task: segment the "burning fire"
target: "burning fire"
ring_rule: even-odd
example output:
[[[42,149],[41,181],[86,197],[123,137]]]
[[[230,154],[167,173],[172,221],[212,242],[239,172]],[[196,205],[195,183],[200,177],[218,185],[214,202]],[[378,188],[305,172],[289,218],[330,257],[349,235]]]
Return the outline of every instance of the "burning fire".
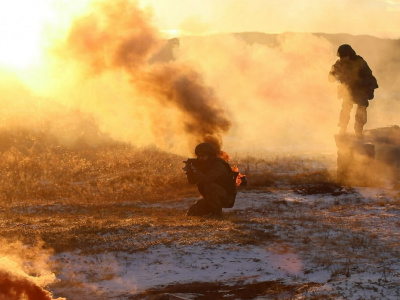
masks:
[[[236,186],[243,186],[247,185],[247,180],[246,175],[240,173],[238,168],[237,166],[233,166],[232,169],[232,171],[237,172],[238,174],[236,178]]]
[[[236,186],[243,186],[247,185],[247,180],[246,175],[240,173],[239,169],[237,166],[233,166],[231,167],[233,172],[237,173],[236,182]],[[230,158],[229,154],[224,151],[221,150],[218,156],[219,157],[223,159],[227,162],[229,162]]]

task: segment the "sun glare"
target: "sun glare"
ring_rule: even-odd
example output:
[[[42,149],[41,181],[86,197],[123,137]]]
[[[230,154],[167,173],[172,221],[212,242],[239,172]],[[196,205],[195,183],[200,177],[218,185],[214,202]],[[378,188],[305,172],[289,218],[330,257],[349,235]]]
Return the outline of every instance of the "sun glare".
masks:
[[[162,30],[162,31],[166,36],[168,38],[172,38],[179,37],[181,35],[181,31],[178,29],[169,29],[165,30]]]
[[[41,34],[45,20],[48,16],[50,11],[44,0],[2,0],[0,3],[0,39],[1,43],[0,52],[0,64],[7,67],[16,68],[26,68],[31,64],[40,56],[41,42]]]

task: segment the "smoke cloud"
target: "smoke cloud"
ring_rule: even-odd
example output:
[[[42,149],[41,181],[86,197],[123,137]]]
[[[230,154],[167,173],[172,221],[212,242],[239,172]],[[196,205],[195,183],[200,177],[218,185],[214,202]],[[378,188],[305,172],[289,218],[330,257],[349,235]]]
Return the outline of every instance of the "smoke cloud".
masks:
[[[18,83],[14,83],[15,90],[10,92],[6,85],[0,85],[0,93],[14,99],[14,104],[10,101],[0,100],[4,110],[2,124],[27,123],[37,129],[57,110],[68,110],[90,115],[99,126],[99,130],[108,134],[113,138],[141,146],[155,145],[164,150],[186,155],[198,142],[209,141],[230,154],[259,155],[270,153],[297,152],[336,152],[333,135],[339,130],[337,126],[341,102],[336,97],[336,84],[328,82],[328,72],[335,61],[338,44],[348,43],[367,61],[377,79],[380,88],[375,91],[375,98],[370,104],[366,129],[395,124],[399,107],[395,88],[398,84],[395,41],[385,41],[370,37],[296,33],[269,35],[250,33],[181,38],[167,41],[163,39],[160,32],[153,24],[153,16],[149,10],[142,10],[132,0],[97,1],[79,17],[72,20],[68,31],[54,40],[47,58],[47,69],[35,73],[36,81],[29,81],[32,91]],[[59,113],[50,127],[61,136],[67,134],[68,130],[54,130],[61,121]],[[82,131],[90,130],[79,125]],[[73,140],[70,134],[65,140]]]
[[[93,11],[75,21],[60,51],[84,78],[73,89],[81,92],[79,106],[95,112],[92,101],[104,106],[102,114],[110,112],[108,101],[113,101],[111,111],[119,115],[112,122],[130,123],[126,118],[134,120],[131,124],[140,130],[122,129],[129,134],[126,138],[134,143],[153,142],[162,148],[181,149],[186,143],[192,150],[195,144],[204,141],[211,141],[219,150],[225,137],[229,151],[246,152],[249,144],[254,149],[296,150],[310,145],[310,135],[313,146],[333,146],[334,120],[327,120],[326,116],[335,110],[335,101],[326,101],[333,89],[321,74],[327,74],[332,58],[332,46],[327,40],[310,35],[284,35],[279,41],[278,47],[250,45],[233,36],[218,36],[201,39],[181,39],[174,52],[174,59],[167,62],[151,62],[151,58],[164,46],[158,32],[151,24],[151,17],[128,1],[121,0],[116,2],[104,2],[93,7]],[[118,96],[118,103],[113,99],[100,100],[94,90],[104,90],[105,86]],[[101,121],[111,118],[100,116]],[[123,89],[127,94],[121,93]]]
[[[339,106],[337,100],[333,98],[335,94],[335,86],[328,84],[327,75],[332,59],[332,45],[326,40],[310,34],[286,34],[281,36],[272,44],[250,44],[238,36],[216,36],[205,39],[183,39],[179,59],[192,61],[197,57],[204,57],[198,62],[208,82],[212,82],[217,88],[218,96],[225,101],[229,115],[233,121],[232,131],[227,135],[226,145],[230,152],[240,152],[244,154],[251,152],[287,152],[308,151],[318,149],[330,149],[336,125],[336,116]],[[211,53],[212,48],[212,53],[205,57],[205,53]]]
[[[125,0],[97,4],[93,9],[93,13],[78,19],[71,28],[67,41],[61,50],[62,54],[74,61],[79,61],[89,77],[94,79],[104,73],[124,71],[136,92],[131,94],[123,101],[132,101],[133,107],[138,100],[146,102],[148,97],[158,101],[162,106],[176,108],[175,114],[179,115],[180,124],[176,123],[175,127],[182,126],[177,131],[183,131],[188,138],[191,145],[204,141],[212,142],[218,150],[222,147],[222,135],[229,130],[231,124],[211,87],[205,84],[201,74],[196,71],[192,66],[177,62],[158,64],[148,64],[149,59],[162,44],[157,31],[150,24],[150,17],[130,2]],[[163,123],[163,119],[159,119],[156,123]]]
[[[50,284],[56,282],[55,275],[50,270],[48,260],[50,253],[42,248],[40,244],[34,247],[28,247],[19,242],[9,242],[4,240],[0,240],[0,300],[18,299],[39,300],[55,300],[50,292],[44,288]],[[65,298],[57,298],[57,300],[65,300]]]

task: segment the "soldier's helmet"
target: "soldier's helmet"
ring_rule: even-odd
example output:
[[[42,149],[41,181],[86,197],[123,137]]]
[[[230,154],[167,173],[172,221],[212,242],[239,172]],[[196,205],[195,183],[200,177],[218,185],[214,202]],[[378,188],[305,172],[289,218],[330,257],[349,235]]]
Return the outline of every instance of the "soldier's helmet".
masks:
[[[341,57],[345,57],[347,56],[352,57],[356,55],[356,53],[353,48],[349,45],[348,44],[344,44],[340,46],[339,47],[337,52],[337,56]]]
[[[207,155],[214,156],[216,155],[216,151],[214,147],[211,144],[207,143],[202,143],[198,145],[197,145],[195,149],[195,153],[197,156],[202,155]]]

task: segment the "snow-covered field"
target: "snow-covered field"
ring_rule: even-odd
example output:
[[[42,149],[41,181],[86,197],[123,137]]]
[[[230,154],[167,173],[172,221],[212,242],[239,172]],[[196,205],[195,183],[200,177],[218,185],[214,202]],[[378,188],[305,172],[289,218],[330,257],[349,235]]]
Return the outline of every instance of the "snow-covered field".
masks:
[[[177,215],[163,216],[176,229],[172,232],[152,221],[142,233],[131,237],[139,246],[141,242],[152,245],[127,251],[110,251],[89,254],[78,251],[57,253],[51,256],[59,282],[49,287],[54,297],[64,297],[68,299],[400,299],[400,194],[396,191],[386,189],[329,187],[325,186],[310,186],[300,190],[289,188],[254,190],[246,189],[239,192],[234,209],[225,209],[222,219],[197,218],[184,216],[185,209],[196,199],[190,198],[159,203],[138,202],[142,210],[154,214],[166,207],[171,211],[178,211]],[[104,240],[112,240],[112,235],[119,235],[118,230],[97,233]],[[124,221],[135,227],[135,215]],[[185,225],[177,224],[186,218]],[[128,211],[134,209],[130,205]]]

